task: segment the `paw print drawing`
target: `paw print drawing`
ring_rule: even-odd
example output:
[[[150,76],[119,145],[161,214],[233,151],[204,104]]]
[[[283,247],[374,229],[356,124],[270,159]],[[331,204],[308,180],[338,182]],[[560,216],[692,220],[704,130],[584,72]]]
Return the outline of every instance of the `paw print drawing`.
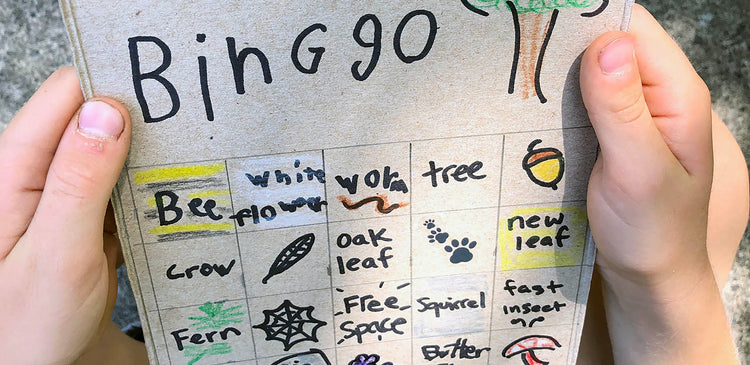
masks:
[[[433,243],[437,242],[441,244],[446,243],[449,237],[449,234],[445,232],[442,232],[441,228],[437,227],[436,226],[434,219],[430,219],[424,222],[424,226],[431,232],[428,236],[429,242]]]
[[[444,246],[445,251],[451,254],[450,258],[450,262],[454,264],[458,264],[464,262],[468,262],[473,259],[473,255],[471,251],[476,245],[478,243],[475,241],[471,241],[465,237],[460,242],[454,238],[449,245]]]
[[[430,243],[436,243],[444,244],[443,248],[450,256],[449,261],[454,264],[458,264],[471,261],[474,256],[471,250],[475,248],[478,243],[466,237],[461,240],[454,239],[448,244],[445,244],[448,240],[450,235],[446,232],[443,232],[441,228],[437,227],[434,219],[429,219],[424,222],[424,225],[429,232],[427,237]]]

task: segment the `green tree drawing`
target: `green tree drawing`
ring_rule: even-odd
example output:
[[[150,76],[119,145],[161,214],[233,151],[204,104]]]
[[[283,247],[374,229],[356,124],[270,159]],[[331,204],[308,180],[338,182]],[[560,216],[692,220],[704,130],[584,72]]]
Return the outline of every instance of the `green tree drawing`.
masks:
[[[512,13],[515,33],[515,45],[513,65],[511,71],[508,92],[513,95],[518,84],[523,100],[537,95],[541,103],[548,102],[542,91],[540,80],[541,70],[546,50],[555,26],[560,10],[566,8],[585,9],[602,2],[598,9],[580,15],[584,17],[593,17],[603,12],[609,4],[609,0],[512,0],[508,1],[498,0],[461,0],[464,6],[475,13],[484,16],[489,16],[488,10],[493,8],[498,10],[507,9]]]

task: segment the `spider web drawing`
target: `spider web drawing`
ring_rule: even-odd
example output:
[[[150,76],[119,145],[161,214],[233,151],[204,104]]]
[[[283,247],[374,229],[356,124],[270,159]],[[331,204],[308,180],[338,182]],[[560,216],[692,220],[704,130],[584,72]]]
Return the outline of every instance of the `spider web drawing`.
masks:
[[[263,310],[264,316],[264,322],[252,327],[263,330],[266,334],[266,340],[274,340],[283,342],[285,352],[299,342],[308,341],[318,342],[316,335],[317,330],[321,327],[327,324],[327,322],[318,320],[312,316],[312,312],[315,308],[311,306],[307,307],[300,307],[295,305],[287,299],[280,306],[272,310]]]

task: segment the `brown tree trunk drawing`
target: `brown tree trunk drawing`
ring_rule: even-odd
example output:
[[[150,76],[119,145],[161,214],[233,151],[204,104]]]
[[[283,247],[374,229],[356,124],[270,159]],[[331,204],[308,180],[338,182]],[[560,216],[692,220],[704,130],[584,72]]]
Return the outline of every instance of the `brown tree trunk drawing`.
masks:
[[[542,24],[548,16],[547,14],[528,13],[519,15],[519,21],[522,35],[519,47],[519,57],[516,81],[520,87],[520,91],[523,99],[527,99],[533,96],[537,96],[535,88],[535,73],[537,66],[539,52],[547,27],[546,25],[542,31]]]
[[[537,96],[542,104],[548,101],[542,91],[540,78],[545,52],[555,25],[559,11],[555,10],[550,13],[542,13],[528,12],[520,15],[511,2],[508,2],[514,19],[515,33],[515,53],[510,78],[508,91],[511,95],[518,89],[523,99]]]
[[[526,99],[537,96],[542,104],[548,102],[541,88],[541,72],[546,50],[555,26],[560,9],[567,8],[586,9],[601,1],[600,6],[593,11],[581,13],[580,17],[591,18],[600,15],[609,7],[610,0],[545,0],[519,2],[519,0],[461,0],[462,5],[475,14],[486,17],[490,15],[485,9],[494,8],[506,8],[512,13],[515,33],[515,44],[514,55],[508,89],[508,94],[514,94],[518,88],[522,98]]]

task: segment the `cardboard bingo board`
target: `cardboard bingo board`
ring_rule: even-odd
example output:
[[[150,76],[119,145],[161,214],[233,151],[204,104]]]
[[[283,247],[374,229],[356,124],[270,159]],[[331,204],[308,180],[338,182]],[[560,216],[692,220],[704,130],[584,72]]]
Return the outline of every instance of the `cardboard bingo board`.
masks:
[[[508,1],[491,0],[289,1],[138,1],[102,3],[90,0],[62,0],[62,6],[85,96],[110,96],[124,102],[134,118],[131,153],[112,197],[129,275],[136,297],[151,361],[157,364],[538,364],[573,364],[576,358],[594,259],[585,210],[586,184],[598,148],[577,88],[579,55],[599,33],[626,28],[632,3],[624,0]]]

